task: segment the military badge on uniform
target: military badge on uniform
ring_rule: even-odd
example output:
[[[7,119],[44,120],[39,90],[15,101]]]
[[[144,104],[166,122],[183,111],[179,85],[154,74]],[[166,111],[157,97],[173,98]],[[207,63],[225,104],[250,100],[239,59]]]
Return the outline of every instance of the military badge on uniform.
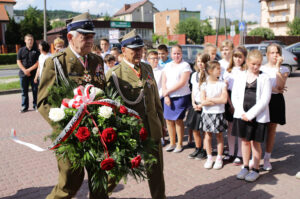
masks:
[[[85,70],[84,73],[84,81],[88,83],[91,82],[92,78],[90,74],[89,75],[87,70]]]

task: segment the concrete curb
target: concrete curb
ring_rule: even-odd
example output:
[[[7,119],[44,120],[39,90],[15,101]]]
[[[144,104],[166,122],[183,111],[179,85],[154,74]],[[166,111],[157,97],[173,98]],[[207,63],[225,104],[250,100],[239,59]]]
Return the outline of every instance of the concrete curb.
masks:
[[[21,89],[14,89],[12,90],[0,91],[0,95],[5,95],[12,94],[21,93],[22,92]],[[29,89],[28,92],[31,92],[33,90]]]

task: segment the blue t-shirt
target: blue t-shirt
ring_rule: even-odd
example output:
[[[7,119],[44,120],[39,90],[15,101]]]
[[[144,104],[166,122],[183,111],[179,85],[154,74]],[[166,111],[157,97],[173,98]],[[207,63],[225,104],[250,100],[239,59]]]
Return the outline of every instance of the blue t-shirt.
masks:
[[[172,61],[172,60],[168,58],[164,63],[160,58],[158,65],[159,64],[160,67],[163,68],[164,68],[166,64]]]

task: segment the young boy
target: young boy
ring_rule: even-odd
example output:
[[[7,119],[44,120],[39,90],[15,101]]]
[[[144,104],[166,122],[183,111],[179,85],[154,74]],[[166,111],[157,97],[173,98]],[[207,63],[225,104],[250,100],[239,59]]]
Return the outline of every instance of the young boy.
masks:
[[[172,60],[168,58],[168,49],[166,45],[162,44],[158,46],[158,51],[159,63],[158,63],[160,67],[164,68],[164,66],[168,63],[172,61]]]
[[[118,60],[119,54],[120,56],[119,49],[117,47],[113,47],[110,52],[110,54],[114,56],[116,60],[116,61],[115,65],[119,64]]]
[[[107,65],[108,69],[109,69],[115,66],[116,60],[114,56],[110,54],[107,54],[104,59],[104,63]]]
[[[156,51],[153,51],[149,52],[147,59],[148,62],[151,66],[153,70],[155,80],[156,80],[157,85],[159,93],[160,98],[161,100],[162,106],[163,108],[164,99],[162,93],[162,73],[163,69],[159,66],[158,62],[159,58],[158,57],[158,53]],[[164,132],[163,137],[161,141],[162,141],[162,145],[166,144],[165,143],[165,134],[166,130],[164,130]]]

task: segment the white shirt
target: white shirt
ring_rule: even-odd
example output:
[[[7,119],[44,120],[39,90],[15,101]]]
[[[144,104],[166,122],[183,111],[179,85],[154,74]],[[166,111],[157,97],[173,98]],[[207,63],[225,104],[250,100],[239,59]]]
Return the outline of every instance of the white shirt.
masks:
[[[201,94],[199,84],[199,76],[198,78],[198,82],[197,79],[197,75],[201,74],[197,72],[194,72],[191,77],[192,90],[193,94],[194,100],[196,103],[200,103]]]
[[[39,79],[41,79],[42,73],[42,72],[44,65],[46,59],[52,55],[49,53],[45,54],[47,55],[41,53],[38,59],[39,67]]]
[[[276,79],[277,68],[268,66],[266,65],[262,65],[264,66],[261,66],[260,70],[264,73],[268,75],[271,81],[272,88],[275,88],[277,86]],[[288,68],[284,66],[280,66],[280,73],[282,74],[286,73],[290,73],[289,69]],[[276,92],[272,92],[272,93],[277,94]]]
[[[224,59],[222,59],[219,61],[221,69],[221,74],[219,78],[220,80],[224,80],[223,76],[229,65],[229,62]]]
[[[201,91],[204,90],[206,97],[207,98],[211,98],[220,97],[222,93],[223,88],[227,87],[226,86],[226,83],[220,80],[218,82],[214,83],[210,83],[204,82],[201,86]],[[209,106],[203,106],[203,113],[209,113],[213,114],[224,113],[225,111],[225,104],[215,104],[217,105]]]
[[[190,65],[186,62],[185,61],[181,61],[181,63],[177,64],[173,61],[168,63],[167,63],[163,70],[164,73],[166,77],[166,88],[169,89],[171,88],[179,82],[181,78],[181,75],[185,72],[192,72]],[[189,81],[186,81],[185,85],[179,89],[169,94],[170,97],[179,97],[187,95],[191,93],[191,92],[189,88]]]
[[[271,96],[271,92],[272,88],[270,79],[269,79],[268,75],[267,75],[263,73],[259,75],[257,79],[256,100],[256,104],[252,107],[246,112],[245,111],[243,106],[244,104],[244,98],[247,76],[247,72],[243,73],[239,73],[241,74],[235,79],[232,91],[231,100],[234,107],[234,113],[233,117],[236,118],[241,119],[244,113],[249,120],[253,120],[255,117],[257,122],[262,123],[266,123],[270,121],[269,112],[269,103]]]
[[[223,75],[223,78],[226,82],[227,80],[228,85],[227,90],[233,91],[232,90],[232,89],[235,77],[238,75],[240,75],[238,74],[245,71],[241,71],[241,67],[239,66],[234,66],[232,69],[232,71],[230,73],[226,70]]]
[[[101,57],[103,58],[104,61],[105,56],[108,54],[110,54],[110,51],[105,51],[107,52],[101,53]],[[109,69],[109,68],[104,62],[104,73],[106,74]]]
[[[160,98],[162,98],[163,97],[162,92],[162,74],[163,70],[159,65],[155,68],[153,68],[154,77],[156,81],[157,85]]]

